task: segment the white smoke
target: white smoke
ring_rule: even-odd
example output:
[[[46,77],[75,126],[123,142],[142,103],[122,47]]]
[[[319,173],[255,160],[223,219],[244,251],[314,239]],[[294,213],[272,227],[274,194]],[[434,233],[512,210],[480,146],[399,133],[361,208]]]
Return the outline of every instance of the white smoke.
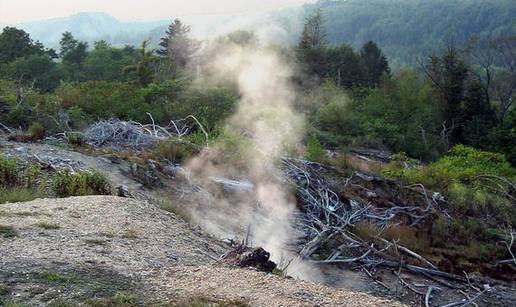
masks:
[[[284,179],[278,167],[285,148],[290,145],[297,144],[303,135],[304,120],[302,116],[294,111],[293,104],[296,99],[296,92],[291,84],[293,70],[279,54],[272,49],[256,46],[230,45],[219,51],[206,68],[209,72],[210,78],[234,83],[238,87],[240,98],[236,112],[228,121],[227,126],[228,134],[236,139],[241,148],[240,155],[225,159],[223,150],[217,147],[208,149],[190,161],[187,167],[196,178],[214,195],[194,210],[192,216],[209,231],[220,236],[235,234],[244,235],[249,227],[250,242],[255,246],[260,246],[270,252],[272,260],[278,263],[283,263],[293,260],[295,256],[290,247],[295,244],[299,236],[293,226],[296,203],[291,187]],[[229,196],[223,192],[214,192],[213,183],[209,178],[249,179],[254,185],[252,192]],[[287,272],[292,276],[314,280],[320,280],[318,272],[302,261],[296,260],[288,267]]]

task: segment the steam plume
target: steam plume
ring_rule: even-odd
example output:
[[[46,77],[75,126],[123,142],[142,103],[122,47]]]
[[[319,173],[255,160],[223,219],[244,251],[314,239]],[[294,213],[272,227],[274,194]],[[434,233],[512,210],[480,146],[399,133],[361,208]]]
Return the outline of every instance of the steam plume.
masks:
[[[245,138],[238,143],[246,148],[240,148],[240,159],[223,159],[223,152],[215,148],[210,148],[191,160],[187,167],[191,172],[211,193],[195,211],[193,215],[201,225],[213,233],[223,236],[233,234],[242,236],[250,225],[250,240],[253,245],[263,247],[271,253],[272,260],[278,263],[289,261],[294,255],[289,248],[296,240],[298,236],[292,224],[296,212],[295,199],[288,184],[284,180],[277,166],[286,146],[297,143],[303,133],[303,117],[295,112],[292,106],[297,94],[290,83],[293,71],[277,53],[266,47],[231,45],[209,64],[210,75],[226,82],[233,82],[238,88],[241,96],[236,112],[228,121],[227,126],[229,137]],[[252,191],[231,196],[215,188],[211,179],[221,177],[236,179],[249,179],[254,185]],[[307,266],[294,263],[289,266],[290,274],[300,276],[307,274]]]

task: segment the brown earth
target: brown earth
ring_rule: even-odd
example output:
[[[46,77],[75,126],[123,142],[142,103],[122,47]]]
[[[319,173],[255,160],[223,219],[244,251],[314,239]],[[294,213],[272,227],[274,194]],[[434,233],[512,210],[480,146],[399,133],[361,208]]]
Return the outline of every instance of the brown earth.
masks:
[[[211,237],[173,215],[145,202],[121,198],[101,196],[61,199],[45,199],[22,203],[0,205],[0,226],[11,231],[0,233],[0,302],[13,301],[32,306],[44,306],[51,303],[66,302],[71,306],[80,305],[118,297],[125,293],[135,298],[138,305],[175,303],[200,297],[216,302],[240,302],[255,306],[401,306],[398,302],[344,289],[336,289],[317,284],[225,265],[215,260],[229,249],[226,244]]]

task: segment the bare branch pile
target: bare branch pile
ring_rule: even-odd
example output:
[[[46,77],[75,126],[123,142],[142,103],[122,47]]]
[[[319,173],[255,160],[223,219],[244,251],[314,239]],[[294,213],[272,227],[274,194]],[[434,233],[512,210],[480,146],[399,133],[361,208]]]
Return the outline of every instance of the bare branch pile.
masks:
[[[150,119],[152,120],[152,124],[143,124],[132,121],[124,121],[117,119],[113,119],[106,121],[99,121],[89,126],[84,133],[86,142],[88,144],[95,147],[110,147],[114,149],[130,148],[138,150],[146,149],[154,147],[158,142],[167,140],[173,138],[177,138],[181,139],[194,131],[195,125],[203,133],[207,141],[208,135],[204,128],[196,118],[191,115],[183,119],[172,121],[165,127],[155,124],[151,115],[149,114]]]

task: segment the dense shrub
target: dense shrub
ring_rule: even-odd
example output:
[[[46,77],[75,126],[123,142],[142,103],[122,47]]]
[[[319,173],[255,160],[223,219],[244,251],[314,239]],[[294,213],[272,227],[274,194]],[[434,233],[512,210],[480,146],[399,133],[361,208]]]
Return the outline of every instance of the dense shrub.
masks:
[[[450,150],[447,155],[425,167],[421,168],[409,168],[401,167],[399,161],[395,161],[383,172],[386,176],[391,178],[402,179],[411,183],[421,183],[430,187],[435,187],[443,189],[447,189],[452,183],[460,183],[470,185],[475,185],[485,175],[492,175],[504,177],[513,181],[516,177],[516,170],[507,162],[502,154],[480,151],[473,148],[461,145],[457,145]]]
[[[188,143],[171,140],[171,141],[162,142],[153,150],[152,154],[154,158],[159,159],[166,159],[170,161],[180,163],[185,161],[189,158],[198,153],[199,149],[195,147],[195,145]]]
[[[308,108],[311,112],[315,112],[315,116],[308,114],[320,131],[319,135],[325,143],[336,147],[348,145],[370,147],[388,147],[396,151],[405,151],[409,156],[430,160],[438,156],[446,148],[439,134],[442,128],[441,113],[438,100],[429,83],[419,78],[416,72],[411,70],[403,70],[391,78],[385,77],[378,88],[355,88],[347,90],[336,88],[327,83],[320,87],[318,91],[310,91],[303,100],[311,100],[318,106],[316,110]]]
[[[152,83],[145,87],[140,87],[128,82],[91,81],[79,83],[63,83],[55,92],[62,102],[62,106],[68,111],[71,128],[83,128],[86,123],[99,119],[108,119],[114,117],[124,120],[132,120],[140,122],[149,122],[150,118],[147,113],[151,113],[157,124],[167,125],[170,120],[184,118],[189,115],[195,115],[208,130],[213,129],[232,113],[236,100],[236,95],[230,89],[219,87],[210,87],[206,88],[194,86],[187,81],[173,80],[168,80],[161,83]]]
[[[490,217],[499,222],[512,224],[516,223],[516,209],[505,194],[511,191],[510,182],[516,181],[516,172],[501,154],[482,151],[461,145],[457,145],[450,150],[447,155],[435,162],[423,167],[414,166],[410,167],[414,161],[406,160],[402,161],[396,160],[383,170],[383,174],[387,177],[404,181],[411,184],[422,184],[429,188],[444,191],[449,201],[449,208],[455,214],[462,216]]]
[[[18,187],[4,188],[0,187],[0,204],[7,203],[25,202],[33,200],[37,198],[42,198],[46,196],[44,192],[32,188]]]
[[[18,183],[18,168],[16,160],[12,159],[8,159],[0,155],[0,186],[12,186]]]
[[[57,197],[61,197],[95,195],[110,195],[112,191],[111,185],[106,176],[96,171],[91,170],[74,173],[67,170],[61,170],[55,174],[52,180],[52,188]]]
[[[327,156],[326,151],[322,145],[317,138],[316,134],[312,134],[307,144],[306,151],[306,156],[307,160],[313,161],[316,162],[323,163],[327,162]]]
[[[8,159],[0,155],[0,203],[29,201],[37,198],[46,196],[45,191],[45,186],[46,182],[38,180],[41,178],[40,167],[35,164],[30,164],[25,166],[21,165],[14,159]]]
[[[32,140],[40,140],[44,138],[45,136],[45,129],[39,122],[35,122],[30,125],[28,130],[28,134]]]
[[[67,139],[68,143],[74,146],[83,146],[85,143],[85,137],[83,133],[77,132],[70,132],[65,134]]]

